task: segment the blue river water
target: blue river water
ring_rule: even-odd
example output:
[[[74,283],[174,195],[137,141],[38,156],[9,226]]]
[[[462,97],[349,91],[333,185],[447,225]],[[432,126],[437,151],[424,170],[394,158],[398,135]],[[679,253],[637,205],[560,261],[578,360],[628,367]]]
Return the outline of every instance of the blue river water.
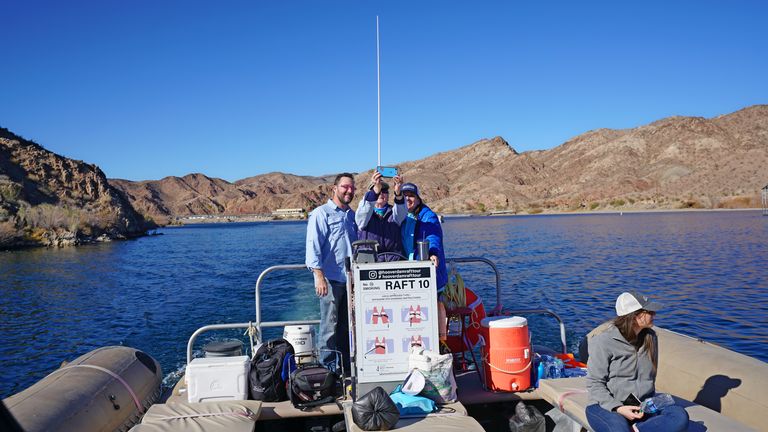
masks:
[[[448,257],[482,256],[495,261],[502,275],[502,303],[507,309],[548,308],[558,313],[566,323],[569,349],[575,351],[580,339],[592,327],[612,317],[614,300],[624,290],[639,289],[667,306],[656,316],[657,325],[714,342],[741,353],[768,360],[768,218],[755,211],[578,215],[447,218],[443,226]],[[103,345],[124,345],[140,348],[159,360],[170,383],[184,367],[187,338],[199,327],[212,323],[247,322],[254,319],[254,285],[260,272],[271,265],[303,263],[306,222],[263,223],[202,225],[162,229],[162,236],[64,249],[38,249],[0,253],[0,398],[21,391],[67,361]],[[263,294],[264,320],[318,318],[318,306],[308,271],[278,272],[268,278]],[[488,266],[463,264],[457,268],[469,285],[480,292],[488,308],[496,306],[494,277]],[[554,321],[533,316],[529,323],[535,342],[558,347],[558,332]],[[201,344],[215,337],[238,337],[239,330],[203,336]]]

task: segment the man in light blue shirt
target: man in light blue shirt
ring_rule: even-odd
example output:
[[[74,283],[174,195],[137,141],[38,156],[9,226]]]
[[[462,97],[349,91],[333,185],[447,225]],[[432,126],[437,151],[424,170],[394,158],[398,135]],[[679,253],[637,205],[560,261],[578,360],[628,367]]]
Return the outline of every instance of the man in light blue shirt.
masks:
[[[306,241],[306,265],[313,273],[316,293],[320,298],[321,318],[319,340],[319,348],[325,350],[337,350],[342,353],[345,370],[349,371],[350,360],[349,333],[346,281],[345,259],[352,254],[351,245],[357,238],[358,229],[355,220],[355,213],[349,206],[355,194],[355,183],[351,173],[342,173],[337,176],[334,182],[331,199],[325,204],[312,211],[309,216]],[[325,364],[331,363],[336,357],[334,353],[326,351],[321,353],[321,361]]]

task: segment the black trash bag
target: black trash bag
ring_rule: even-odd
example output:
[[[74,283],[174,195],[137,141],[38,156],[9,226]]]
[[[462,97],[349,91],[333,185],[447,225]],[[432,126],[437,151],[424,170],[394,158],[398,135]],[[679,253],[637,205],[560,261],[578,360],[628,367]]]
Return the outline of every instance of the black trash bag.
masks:
[[[397,407],[387,393],[382,387],[377,387],[356,400],[351,409],[353,421],[357,426],[366,431],[386,431],[392,429],[396,424],[400,417]]]
[[[545,425],[546,421],[544,416],[534,407],[528,407],[520,400],[515,408],[515,414],[510,418],[509,422],[510,432],[545,432]]]

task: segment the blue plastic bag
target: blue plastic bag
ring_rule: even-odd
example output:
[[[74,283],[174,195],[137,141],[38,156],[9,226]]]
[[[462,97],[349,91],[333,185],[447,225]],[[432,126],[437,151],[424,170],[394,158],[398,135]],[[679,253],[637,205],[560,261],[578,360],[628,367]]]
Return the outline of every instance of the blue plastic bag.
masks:
[[[397,407],[401,416],[424,416],[438,410],[435,402],[428,398],[416,395],[410,395],[406,394],[401,391],[401,385],[398,385],[390,395],[390,397]]]

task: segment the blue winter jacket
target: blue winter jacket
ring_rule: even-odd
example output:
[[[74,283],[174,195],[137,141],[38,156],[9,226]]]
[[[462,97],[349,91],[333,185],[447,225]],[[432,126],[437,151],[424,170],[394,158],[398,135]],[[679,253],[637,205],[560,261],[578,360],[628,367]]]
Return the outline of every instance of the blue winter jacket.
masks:
[[[423,204],[420,204],[413,213],[409,213],[406,221],[401,224],[403,243],[406,254],[410,259],[421,259],[418,255],[417,241],[425,240],[429,242],[429,251],[430,255],[436,255],[439,259],[436,278],[437,288],[438,293],[442,292],[448,280],[445,258],[443,247],[443,235],[441,225],[437,216],[430,208]]]

